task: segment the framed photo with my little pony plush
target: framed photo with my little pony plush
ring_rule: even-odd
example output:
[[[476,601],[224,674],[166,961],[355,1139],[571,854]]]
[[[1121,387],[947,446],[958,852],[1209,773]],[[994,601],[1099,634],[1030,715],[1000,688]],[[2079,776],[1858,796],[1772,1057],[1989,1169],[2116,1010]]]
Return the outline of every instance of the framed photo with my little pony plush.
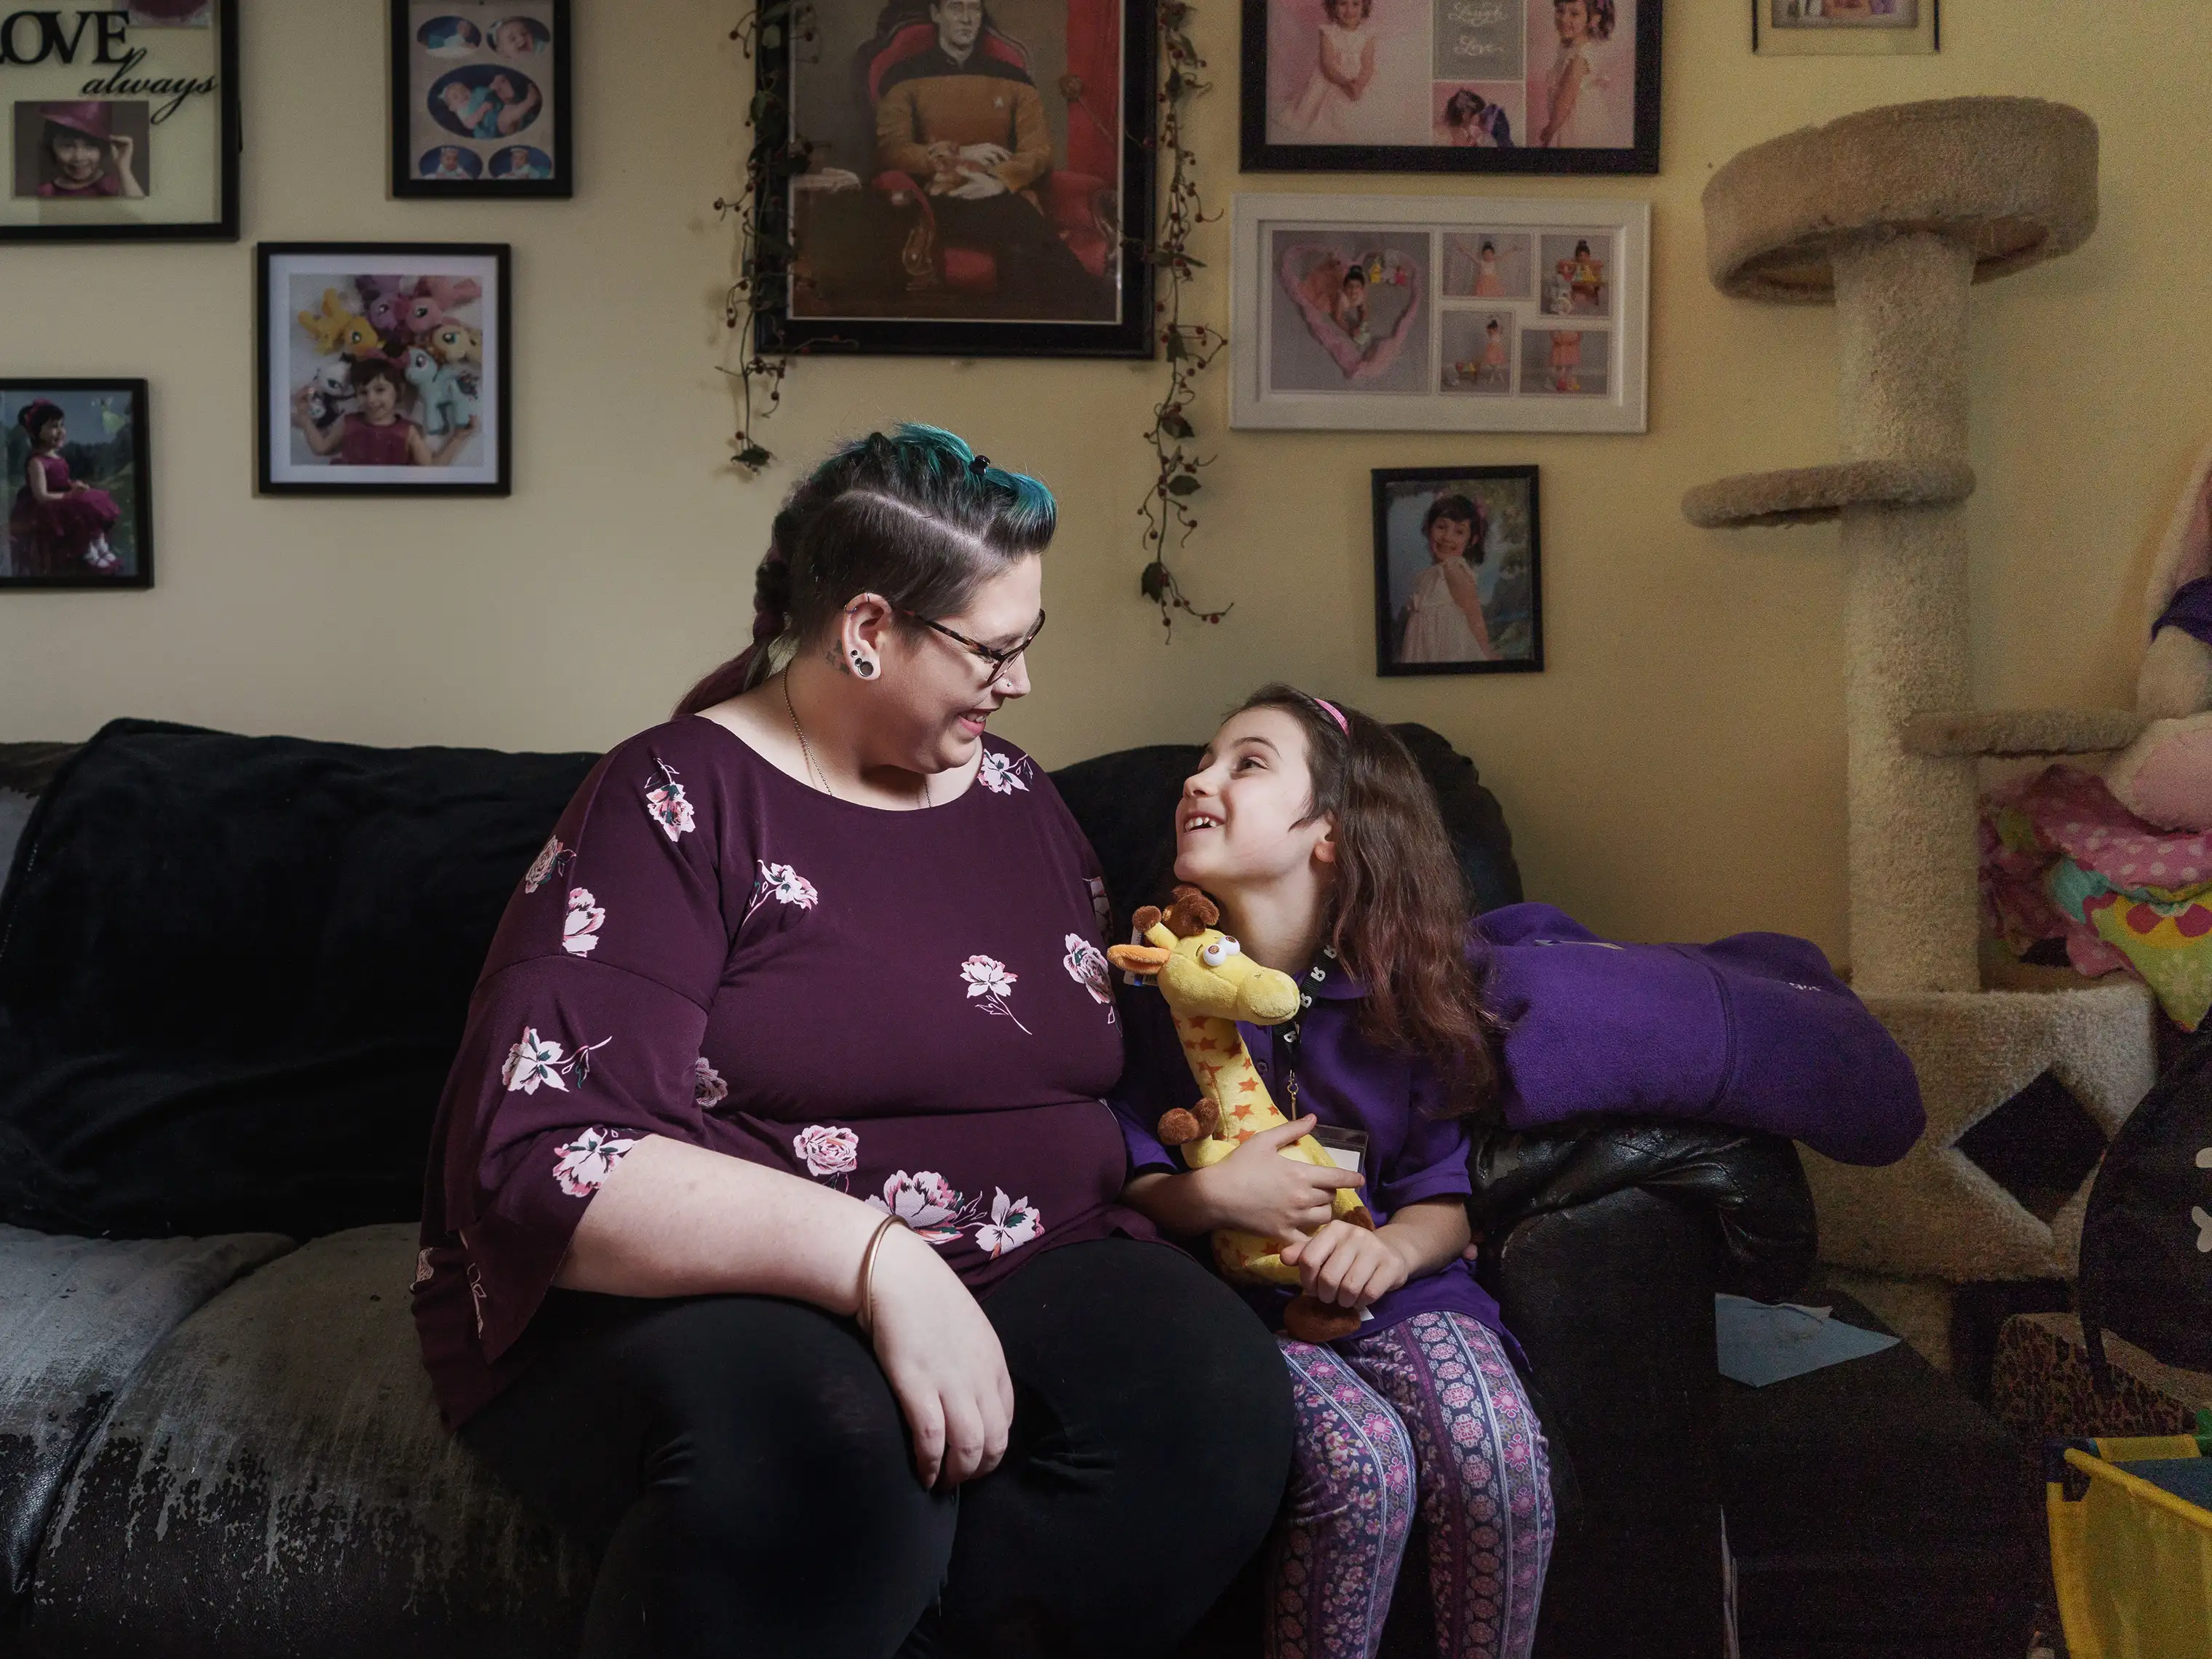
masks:
[[[144,380],[0,379],[0,483],[9,502],[5,523],[0,523],[0,589],[147,588],[152,585],[151,492],[148,467],[147,383]]]
[[[1425,172],[1501,174],[1652,174],[1659,170],[1661,0],[1243,0],[1240,150],[1244,171]]]
[[[390,0],[391,65],[391,191],[397,198],[572,197],[573,193],[570,0]]]
[[[263,494],[508,495],[511,489],[509,248],[504,244],[261,244],[257,246],[258,486]]]

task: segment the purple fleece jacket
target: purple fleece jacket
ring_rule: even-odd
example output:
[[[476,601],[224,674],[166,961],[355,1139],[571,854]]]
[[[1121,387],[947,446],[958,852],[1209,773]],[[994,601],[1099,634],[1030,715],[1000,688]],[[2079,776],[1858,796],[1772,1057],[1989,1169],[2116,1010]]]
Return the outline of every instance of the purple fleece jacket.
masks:
[[[1837,1162],[1879,1166],[1903,1158],[1925,1127],[1919,1089],[1910,1060],[1808,941],[1776,933],[1741,933],[1708,945],[1624,945],[1603,940],[1553,906],[1525,902],[1485,914],[1476,925],[1488,958],[1488,1002],[1506,1025],[1504,1120],[1513,1128],[1539,1127],[1589,1114],[1623,1114],[1686,1119],[1786,1134]]]

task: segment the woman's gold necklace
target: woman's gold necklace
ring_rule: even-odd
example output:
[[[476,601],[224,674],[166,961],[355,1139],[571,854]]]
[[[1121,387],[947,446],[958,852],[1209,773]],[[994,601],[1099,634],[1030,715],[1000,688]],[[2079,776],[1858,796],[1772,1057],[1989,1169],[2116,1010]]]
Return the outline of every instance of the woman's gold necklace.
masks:
[[[813,755],[810,744],[797,715],[790,694],[787,670],[781,678],[787,711],[801,750],[804,761],[820,791],[832,799],[840,799],[830,786],[825,772]],[[921,775],[921,805],[925,810],[933,805],[927,775]]]

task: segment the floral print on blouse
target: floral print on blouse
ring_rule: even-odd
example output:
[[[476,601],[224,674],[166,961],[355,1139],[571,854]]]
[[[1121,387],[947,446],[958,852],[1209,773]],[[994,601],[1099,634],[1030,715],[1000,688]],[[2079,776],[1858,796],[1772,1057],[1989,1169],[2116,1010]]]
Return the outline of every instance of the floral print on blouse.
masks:
[[[1121,1072],[1121,1038],[1103,957],[1105,895],[1098,865],[1048,777],[1018,750],[987,736],[975,780],[957,798],[921,811],[888,812],[827,797],[763,760],[726,728],[689,716],[617,746],[586,780],[518,884],[490,948],[435,1124],[413,1307],[428,1365],[447,1419],[462,1423],[533,1360],[535,1324],[579,1218],[629,1151],[655,1135],[757,1163],[907,1220],[979,1294],[1044,1249],[1116,1232],[1154,1236],[1118,1199],[1129,1167],[1121,1134],[1103,1101]]]

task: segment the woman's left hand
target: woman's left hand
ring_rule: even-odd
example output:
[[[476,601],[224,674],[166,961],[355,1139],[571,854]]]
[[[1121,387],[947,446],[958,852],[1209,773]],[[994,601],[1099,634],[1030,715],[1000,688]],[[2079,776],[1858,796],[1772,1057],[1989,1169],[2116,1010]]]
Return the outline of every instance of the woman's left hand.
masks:
[[[1283,1248],[1280,1260],[1298,1270],[1303,1291],[1320,1301],[1350,1309],[1362,1309],[1407,1282],[1408,1266],[1398,1250],[1373,1230],[1355,1227],[1340,1220],[1332,1220],[1307,1238],[1299,1239]]]

